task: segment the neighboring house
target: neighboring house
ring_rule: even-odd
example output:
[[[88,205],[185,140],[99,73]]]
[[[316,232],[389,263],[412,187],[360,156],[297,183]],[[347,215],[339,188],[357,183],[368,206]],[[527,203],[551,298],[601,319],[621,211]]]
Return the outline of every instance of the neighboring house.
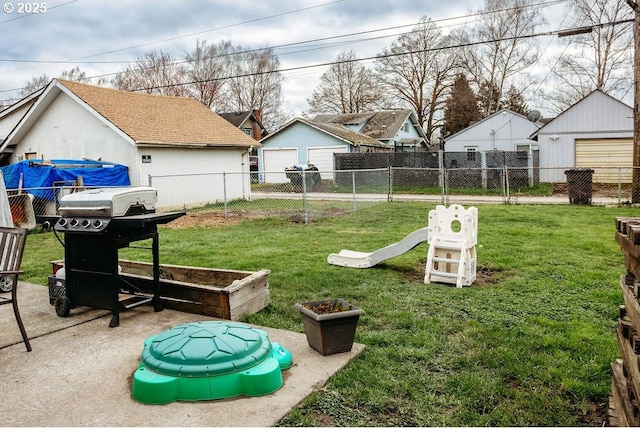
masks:
[[[222,186],[223,178],[211,174],[226,172],[237,173],[249,171],[249,150],[261,145],[193,98],[162,96],[121,91],[57,79],[53,79],[8,135],[0,147],[0,166],[31,158],[46,159],[92,159],[122,164],[128,166],[130,182],[133,186],[150,184],[158,190],[158,209],[192,206],[229,199],[249,198],[250,189],[249,174],[229,174],[226,178],[226,187]]]
[[[255,110],[247,111],[228,113],[217,113],[223,118],[246,134],[258,141],[267,136],[267,131],[262,124],[261,119],[261,114],[260,110],[253,109]]]
[[[507,109],[502,109],[489,116],[444,139],[444,151],[449,152],[468,152],[497,150],[502,151],[524,151],[528,152],[538,150],[537,143],[528,137],[539,128],[542,124],[530,120],[525,116]]]
[[[38,90],[8,107],[0,112],[0,143],[1,145],[9,134],[28,110],[35,102],[43,91],[45,89],[43,88]]]
[[[631,183],[631,168],[633,164],[633,108],[599,90],[595,90],[536,131],[529,137],[536,140],[540,150],[540,165],[553,169],[541,172],[541,181],[562,182],[566,181],[564,170],[568,168],[594,168],[593,182],[617,183],[619,170],[623,183]]]
[[[383,151],[389,151],[394,148],[364,134],[351,130],[341,124],[321,123],[296,117],[277,130],[261,140],[262,146],[258,151],[260,170],[260,180],[266,182],[288,182],[284,169],[296,165],[313,164],[318,168],[324,178],[331,178],[325,171],[333,171],[334,167],[333,153],[361,153]]]
[[[352,130],[366,135],[392,147],[397,151],[412,151],[427,150],[427,138],[415,115],[409,110],[387,110],[378,112],[345,114],[322,114],[314,117],[312,121],[325,123],[342,125]]]

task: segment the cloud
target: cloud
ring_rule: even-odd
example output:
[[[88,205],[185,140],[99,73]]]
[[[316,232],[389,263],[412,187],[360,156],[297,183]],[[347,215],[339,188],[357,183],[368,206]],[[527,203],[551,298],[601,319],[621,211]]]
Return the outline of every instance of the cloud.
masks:
[[[407,31],[424,15],[436,20],[465,15],[471,9],[480,9],[485,1],[478,0],[307,0],[292,2],[288,0],[251,1],[235,0],[128,0],[124,1],[102,0],[55,0],[46,2],[48,10],[43,14],[21,15],[15,13],[0,15],[0,100],[18,95],[9,89],[20,88],[33,77],[45,74],[51,77],[77,66],[89,76],[115,73],[125,68],[127,63],[148,50],[161,50],[179,58],[194,47],[199,39],[215,44],[222,40],[249,48],[272,47],[397,26],[407,26],[401,29],[338,38],[299,45],[278,48],[276,52],[284,69],[333,61],[341,51],[353,49],[358,57],[374,56],[393,41],[401,31]],[[300,114],[324,69],[318,68],[285,73],[284,104]],[[16,61],[59,61],[46,64]]]

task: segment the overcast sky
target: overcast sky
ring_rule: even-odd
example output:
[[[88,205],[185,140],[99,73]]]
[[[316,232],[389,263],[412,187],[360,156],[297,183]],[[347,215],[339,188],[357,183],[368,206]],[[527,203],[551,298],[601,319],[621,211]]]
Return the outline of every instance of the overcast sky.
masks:
[[[47,74],[50,78],[77,66],[89,76],[107,75],[109,79],[139,55],[148,50],[161,50],[179,58],[194,48],[198,39],[215,44],[223,39],[247,48],[274,47],[290,44],[296,45],[276,49],[283,70],[333,61],[340,52],[353,49],[358,58],[375,56],[423,16],[432,18],[446,31],[472,21],[472,12],[483,8],[483,0],[166,0],[52,0],[41,3],[22,3],[15,1],[0,0],[4,10],[0,14],[0,100],[17,97],[16,91],[33,77]],[[298,116],[307,107],[306,101],[318,83],[318,78],[326,68],[318,68],[284,72],[283,97],[284,109]],[[569,0],[538,0],[551,26],[562,25],[561,18],[566,15]],[[321,42],[301,43],[312,40],[365,32],[369,33],[337,38]],[[34,4],[45,6],[46,10],[34,14]],[[538,101],[530,100],[530,107],[535,108]],[[544,46],[551,42],[544,38],[540,42]],[[392,27],[398,28],[380,31]]]

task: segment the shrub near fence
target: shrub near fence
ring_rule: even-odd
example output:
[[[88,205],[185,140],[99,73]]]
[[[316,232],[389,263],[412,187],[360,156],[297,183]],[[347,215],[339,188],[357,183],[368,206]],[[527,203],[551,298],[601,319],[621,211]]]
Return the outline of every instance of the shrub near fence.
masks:
[[[494,168],[436,168],[390,167],[360,170],[322,171],[328,178],[308,189],[302,175],[292,183],[254,183],[244,190],[244,197],[226,197],[233,191],[225,191],[225,173],[213,173],[193,178],[194,176],[154,178],[152,182],[159,195],[166,193],[175,194],[178,189],[213,187],[218,188],[216,199],[210,201],[205,193],[202,200],[182,200],[178,202],[186,208],[211,211],[222,217],[283,217],[307,223],[323,216],[348,213],[378,203],[408,200],[421,200],[431,205],[458,203],[466,205],[484,203],[528,204],[533,203],[572,203],[622,205],[631,202],[631,168],[594,169],[592,174],[565,174],[573,168],[553,169],[503,166]],[[41,194],[42,190],[52,191],[57,196],[53,201],[38,197],[32,198],[35,215],[56,215],[60,198],[69,193],[87,189],[83,187],[66,186],[54,189],[8,189],[8,195],[23,193]],[[563,181],[543,182],[539,179],[546,176],[564,177]],[[174,200],[171,207],[163,207],[160,202],[156,208],[161,211],[176,208]],[[184,199],[202,193],[183,191]],[[607,182],[598,182],[597,177],[609,177]],[[618,177],[612,183],[610,177]]]

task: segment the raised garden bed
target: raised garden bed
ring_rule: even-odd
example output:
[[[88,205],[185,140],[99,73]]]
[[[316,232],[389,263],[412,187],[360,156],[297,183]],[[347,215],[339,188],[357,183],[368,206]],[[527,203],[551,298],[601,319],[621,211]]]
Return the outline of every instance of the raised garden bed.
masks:
[[[268,280],[269,270],[263,269],[256,272],[160,264],[160,300],[164,308],[236,321],[244,315],[258,312],[269,304],[269,287]],[[144,292],[152,293],[152,263],[133,261],[121,259],[119,265],[121,269],[119,276],[125,283],[131,284]],[[54,274],[64,265],[62,260],[51,262]],[[49,284],[51,301],[52,286],[56,283],[50,279]],[[60,295],[59,284],[56,290],[56,297]]]

